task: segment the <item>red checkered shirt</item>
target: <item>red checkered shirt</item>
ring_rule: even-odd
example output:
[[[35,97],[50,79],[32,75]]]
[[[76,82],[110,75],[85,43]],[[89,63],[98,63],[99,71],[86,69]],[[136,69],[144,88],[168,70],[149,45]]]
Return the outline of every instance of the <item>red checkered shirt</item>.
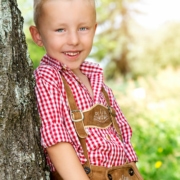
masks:
[[[89,158],[92,165],[109,167],[122,165],[126,161],[126,157],[130,161],[137,161],[137,157],[130,142],[130,139],[132,135],[132,131],[118,105],[110,88],[105,85],[103,81],[103,74],[101,69],[98,64],[85,61],[80,67],[82,73],[86,75],[90,82],[94,95],[93,99],[84,85],[80,82],[78,78],[69,68],[62,64],[60,62],[45,55],[41,61],[40,66],[35,71],[36,86],[35,90],[37,98],[38,108],[39,114],[42,122],[41,129],[41,142],[44,149],[57,143],[62,142],[67,142],[71,144],[75,150],[80,160],[81,164],[83,164],[87,161],[85,157],[73,124],[71,119],[69,106],[61,76],[64,76],[71,89],[75,99],[77,106],[80,110],[86,110],[96,104],[101,104],[107,107],[107,103],[104,96],[101,91],[102,87],[104,87],[108,94],[111,105],[116,111],[116,119],[120,128],[124,142],[119,139],[116,132],[112,126],[105,129],[95,128],[87,128],[88,136],[86,140]],[[55,169],[47,153],[46,154],[47,161],[52,171],[56,170]]]

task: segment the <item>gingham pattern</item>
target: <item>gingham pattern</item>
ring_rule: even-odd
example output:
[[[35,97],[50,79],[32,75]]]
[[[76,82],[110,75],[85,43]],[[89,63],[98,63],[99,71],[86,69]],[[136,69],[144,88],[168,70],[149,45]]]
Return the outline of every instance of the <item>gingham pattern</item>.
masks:
[[[70,69],[56,60],[45,55],[42,60],[40,66],[35,71],[36,85],[35,90],[37,99],[39,114],[42,121],[41,132],[41,141],[42,145],[45,149],[59,142],[68,142],[72,144],[80,160],[83,165],[86,161],[79,141],[70,117],[70,112],[63,83],[61,77],[64,76],[72,91],[79,110],[85,110],[98,103],[107,106],[107,103],[101,91],[102,85],[108,93],[110,100],[111,106],[115,108],[117,117],[116,118],[121,130],[124,142],[124,143],[121,142],[112,126],[106,129],[88,128],[87,146],[89,154],[90,163],[97,166],[103,166],[108,167],[122,165],[127,157],[130,163],[132,161],[137,161],[137,157],[130,143],[130,140],[132,133],[131,129],[116,102],[112,92],[103,82],[103,75],[102,70],[96,63],[85,62],[80,66],[81,71],[88,77],[92,87],[94,95],[94,99],[92,99],[86,88],[71,71]],[[47,160],[53,172],[54,168],[47,154],[46,155]]]

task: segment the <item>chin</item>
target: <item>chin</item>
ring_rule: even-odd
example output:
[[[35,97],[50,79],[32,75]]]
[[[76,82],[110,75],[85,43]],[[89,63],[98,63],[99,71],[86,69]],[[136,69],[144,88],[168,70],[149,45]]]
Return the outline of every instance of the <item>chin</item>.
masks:
[[[82,63],[78,63],[80,64],[72,65],[72,64],[69,66],[68,67],[72,70],[74,70],[79,69]]]

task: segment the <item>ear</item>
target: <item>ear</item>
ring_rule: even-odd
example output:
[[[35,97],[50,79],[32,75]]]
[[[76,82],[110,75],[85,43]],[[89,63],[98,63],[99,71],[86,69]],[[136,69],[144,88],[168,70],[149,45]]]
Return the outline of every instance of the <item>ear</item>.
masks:
[[[31,34],[33,40],[37,45],[42,47],[43,45],[42,39],[40,34],[36,26],[30,26],[29,30]]]
[[[95,31],[96,33],[97,26],[98,24],[96,22],[95,27]]]
[[[98,24],[96,22],[95,27],[95,31],[97,28]]]

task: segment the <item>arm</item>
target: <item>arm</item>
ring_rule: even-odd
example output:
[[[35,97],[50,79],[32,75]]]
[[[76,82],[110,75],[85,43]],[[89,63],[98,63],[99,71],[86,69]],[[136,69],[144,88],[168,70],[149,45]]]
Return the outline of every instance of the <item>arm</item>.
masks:
[[[126,119],[121,111],[119,106],[116,101],[112,91],[108,87],[108,93],[110,100],[110,102],[113,108],[115,109],[116,113],[116,120],[120,128],[121,134],[122,134],[123,142],[125,150],[126,156],[129,162],[137,162],[138,160],[135,152],[132,146],[130,141],[131,139],[132,134],[132,130]]]
[[[124,141],[124,146],[126,154],[127,157],[129,162],[137,162],[138,160],[135,152],[130,141],[132,136],[132,130],[126,119],[122,113],[116,101],[114,102],[116,103],[114,103],[116,111],[117,117],[116,119],[119,125],[122,135],[122,137]]]
[[[40,70],[36,72],[36,89],[35,87],[38,106],[38,110],[42,121],[41,128],[41,142],[42,146],[46,149],[49,155],[53,165],[54,165],[58,172],[62,176],[64,180],[88,180],[88,176],[85,173],[73,147],[71,142],[75,142],[73,138],[69,134],[72,133],[67,130],[74,127],[64,125],[66,124],[63,122],[68,118],[65,113],[65,105],[62,93],[62,88],[60,83],[58,79],[59,74],[56,74],[56,72],[53,72],[46,67],[44,71]]]
[[[61,174],[62,178],[65,180],[89,180],[89,179],[84,170],[73,148],[71,144],[70,143],[62,142],[47,148],[47,151],[51,159],[51,160],[55,167],[58,173]]]

